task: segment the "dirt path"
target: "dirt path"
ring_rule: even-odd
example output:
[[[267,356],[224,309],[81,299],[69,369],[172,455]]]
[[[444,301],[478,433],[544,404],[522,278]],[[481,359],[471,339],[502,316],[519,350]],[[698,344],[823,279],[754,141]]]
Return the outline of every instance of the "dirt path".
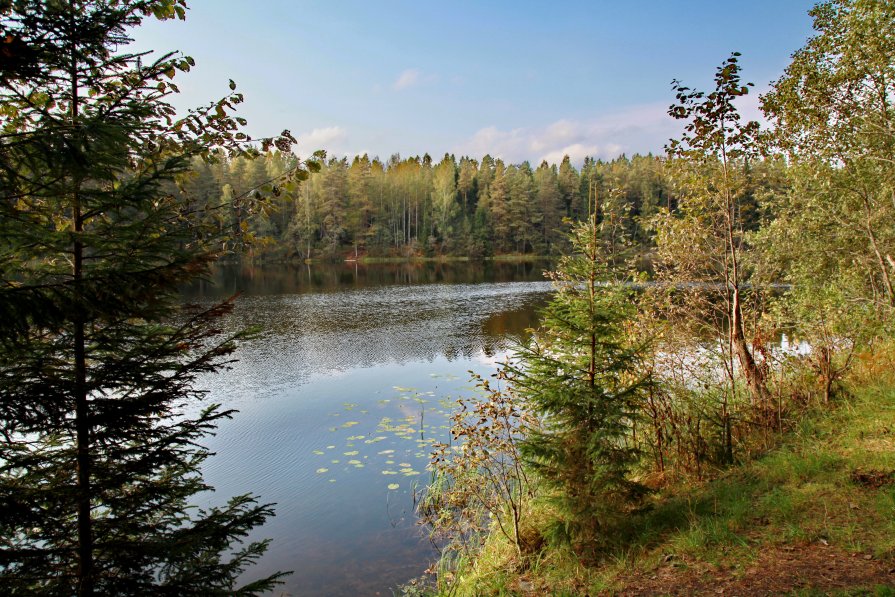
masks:
[[[850,554],[821,543],[812,543],[778,547],[762,548],[763,553],[745,570],[727,569],[704,563],[683,562],[671,557],[659,568],[649,573],[629,578],[619,595],[729,595],[746,596],[786,594],[799,589],[811,589],[822,592],[861,587],[869,589],[879,585],[895,587],[895,569],[892,562],[883,562],[865,554]]]

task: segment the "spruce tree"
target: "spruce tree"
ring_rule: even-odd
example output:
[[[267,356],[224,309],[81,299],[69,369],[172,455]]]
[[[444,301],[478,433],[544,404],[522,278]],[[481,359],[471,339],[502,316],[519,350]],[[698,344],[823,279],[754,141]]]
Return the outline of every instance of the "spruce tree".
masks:
[[[197,409],[196,377],[224,367],[237,339],[220,334],[215,320],[230,308],[229,302],[209,309],[181,309],[176,289],[202,272],[212,259],[205,221],[175,185],[196,157],[208,158],[214,146],[236,151],[247,137],[237,131],[244,122],[230,111],[243,97],[235,92],[178,120],[167,99],[177,89],[172,79],[194,63],[189,57],[171,54],[159,58],[123,53],[129,29],[147,18],[184,18],[184,0],[20,0],[0,2],[0,335],[0,581],[6,594],[177,594],[253,594],[269,589],[281,574],[239,587],[239,574],[265,550],[266,542],[240,543],[250,530],[273,513],[250,495],[233,498],[224,507],[201,510],[189,505],[194,495],[209,489],[200,476],[200,466],[209,453],[198,442],[231,412],[212,405]],[[286,134],[275,142],[286,150],[292,137]]]
[[[509,372],[510,382],[539,417],[540,424],[531,431],[522,445],[523,457],[549,489],[563,516],[563,535],[584,551],[591,551],[605,541],[604,533],[611,520],[639,496],[641,487],[631,480],[630,470],[638,455],[629,437],[639,402],[650,380],[638,374],[641,349],[626,336],[625,324],[632,314],[631,289],[613,276],[601,239],[596,214],[574,227],[570,237],[574,253],[563,258],[552,276],[556,290],[553,298],[543,311],[541,322],[532,340],[521,349]]]

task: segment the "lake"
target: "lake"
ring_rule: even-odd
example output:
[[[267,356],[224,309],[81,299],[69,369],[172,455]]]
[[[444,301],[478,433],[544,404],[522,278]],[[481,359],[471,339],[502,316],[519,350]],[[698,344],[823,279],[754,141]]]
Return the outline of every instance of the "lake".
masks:
[[[286,267],[219,266],[211,278],[184,291],[188,301],[206,303],[242,292],[224,326],[230,331],[258,325],[260,336],[239,346],[232,369],[200,380],[210,400],[241,411],[204,442],[215,454],[203,466],[205,480],[218,490],[201,504],[221,504],[230,496],[251,492],[276,505],[276,516],[254,532],[251,539],[271,538],[270,550],[246,576],[254,578],[280,570],[294,570],[277,595],[392,595],[391,589],[421,575],[436,555],[414,517],[414,499],[428,482],[429,444],[448,438],[446,417],[457,398],[474,392],[469,370],[488,376],[503,357],[510,342],[536,323],[536,309],[544,304],[551,286],[541,275],[547,264],[487,262],[361,265],[354,263]]]

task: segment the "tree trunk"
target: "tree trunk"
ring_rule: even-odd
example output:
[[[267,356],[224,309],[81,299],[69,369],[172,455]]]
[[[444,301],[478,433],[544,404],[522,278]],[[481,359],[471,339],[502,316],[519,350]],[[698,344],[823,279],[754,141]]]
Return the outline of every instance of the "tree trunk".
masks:
[[[734,286],[732,293],[731,310],[731,342],[746,379],[747,384],[752,395],[753,404],[762,404],[766,397],[765,374],[756,362],[745,337],[743,325],[740,290],[738,286]]]
[[[94,595],[94,577],[90,471],[91,463],[89,448],[90,440],[89,403],[87,399],[85,322],[82,305],[84,247],[80,235],[84,229],[79,189],[82,181],[75,180],[72,197],[72,213],[74,233],[73,252],[73,283],[76,297],[73,318],[74,385],[76,448],[77,506],[77,547],[78,555],[77,578],[78,582],[77,589],[79,597]],[[71,98],[71,121],[75,131],[79,123],[78,60],[76,50],[72,45],[70,56]],[[73,16],[77,8],[74,2],[69,2]]]
[[[727,249],[729,256],[731,269],[727,282],[729,288],[731,309],[730,318],[730,337],[732,345],[744,374],[752,396],[753,404],[763,404],[766,397],[764,374],[757,364],[745,338],[742,310],[738,248],[734,232],[734,225],[736,205],[729,186],[726,150],[723,150],[723,172],[725,188]]]
[[[74,389],[76,440],[77,497],[78,561],[78,596],[93,595],[93,545],[91,511],[90,455],[89,451],[90,441],[89,407],[86,386],[86,357],[85,324],[80,304],[83,273],[83,247],[80,239],[74,242],[74,285],[78,303],[74,317],[74,368],[75,378]],[[75,192],[74,209],[76,235],[82,231],[82,224],[78,196]]]

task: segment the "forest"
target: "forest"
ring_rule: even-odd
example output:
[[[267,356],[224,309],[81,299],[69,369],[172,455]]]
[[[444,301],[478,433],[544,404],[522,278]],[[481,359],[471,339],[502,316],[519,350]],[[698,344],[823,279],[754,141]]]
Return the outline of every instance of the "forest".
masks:
[[[753,91],[735,51],[718,66],[707,91],[674,82],[668,114],[682,126],[663,154],[552,164],[509,164],[493,156],[391,158],[296,156],[291,132],[253,140],[236,111],[244,99],[232,81],[228,95],[182,115],[169,102],[195,61],[177,53],[154,58],[120,51],[131,29],[147,19],[184,19],[185,0],[41,1],[0,2],[0,190],[0,582],[14,594],[261,594],[277,589],[287,570],[247,582],[244,572],[264,554],[269,542],[245,539],[275,511],[252,494],[233,497],[224,507],[196,508],[194,499],[206,490],[201,464],[211,455],[201,442],[235,411],[203,401],[197,378],[226,370],[239,343],[257,337],[256,329],[227,334],[220,325],[236,297],[215,305],[184,305],[178,292],[219,260],[289,261],[556,256],[553,294],[535,329],[453,414],[450,439],[435,446],[417,514],[441,553],[428,578],[403,587],[405,594],[593,594],[603,591],[705,591],[724,578],[735,591],[763,581],[753,568],[770,565],[757,551],[804,563],[820,548],[840,565],[834,580],[808,569],[808,584],[773,586],[764,591],[891,587],[895,455],[890,437],[895,409],[892,332],[895,308],[895,3],[890,0],[825,0],[811,10],[814,32],[760,102],[769,127],[740,117],[739,102]]]
[[[384,162],[368,156],[323,159],[320,171],[312,175],[296,193],[275,196],[257,216],[245,212],[233,199],[255,191],[293,168],[297,157],[272,151],[256,159],[237,158],[210,164],[198,160],[185,192],[209,205],[224,205],[218,215],[220,229],[234,230],[229,248],[242,254],[249,250],[253,258],[277,260],[377,257],[491,257],[497,255],[557,255],[568,249],[568,221],[586,217],[589,201],[601,196],[605,215],[620,221],[623,231],[647,248],[650,244],[649,220],[663,207],[670,208],[673,194],[663,168],[664,159],[648,155],[603,162],[587,157],[580,171],[566,157],[559,165],[542,162],[535,170],[527,163],[513,165],[487,155],[477,159],[446,154],[436,164],[428,154],[402,160],[397,154]]]

